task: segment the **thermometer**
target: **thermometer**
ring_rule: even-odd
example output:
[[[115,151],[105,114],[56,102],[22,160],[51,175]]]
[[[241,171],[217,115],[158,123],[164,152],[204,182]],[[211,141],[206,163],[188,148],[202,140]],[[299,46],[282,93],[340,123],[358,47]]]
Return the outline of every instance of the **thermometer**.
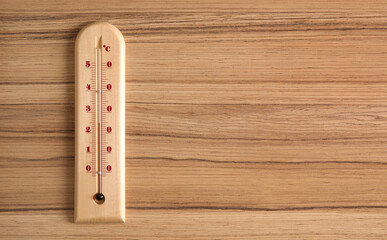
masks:
[[[89,25],[82,29],[77,37],[75,45],[75,210],[74,217],[76,222],[94,223],[99,222],[125,222],[125,216],[125,41],[120,31],[110,23],[98,22]]]

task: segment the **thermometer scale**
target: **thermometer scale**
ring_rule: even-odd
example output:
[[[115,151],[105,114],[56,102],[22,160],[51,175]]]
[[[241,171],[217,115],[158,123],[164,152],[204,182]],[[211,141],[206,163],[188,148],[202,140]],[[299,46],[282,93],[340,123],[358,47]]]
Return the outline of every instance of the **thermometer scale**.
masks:
[[[75,155],[75,222],[93,223],[98,222],[125,222],[125,216],[125,41],[119,30],[109,23],[98,22],[89,25],[82,29],[77,37],[75,47]]]

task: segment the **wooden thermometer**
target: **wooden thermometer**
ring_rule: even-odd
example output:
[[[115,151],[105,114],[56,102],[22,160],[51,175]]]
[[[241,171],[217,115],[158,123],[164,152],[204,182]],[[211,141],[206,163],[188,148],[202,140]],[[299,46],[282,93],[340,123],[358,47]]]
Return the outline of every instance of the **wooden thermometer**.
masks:
[[[125,41],[119,30],[110,23],[98,22],[89,25],[82,29],[77,37],[75,45],[75,149],[75,222],[95,223],[100,222],[125,222],[125,216]]]

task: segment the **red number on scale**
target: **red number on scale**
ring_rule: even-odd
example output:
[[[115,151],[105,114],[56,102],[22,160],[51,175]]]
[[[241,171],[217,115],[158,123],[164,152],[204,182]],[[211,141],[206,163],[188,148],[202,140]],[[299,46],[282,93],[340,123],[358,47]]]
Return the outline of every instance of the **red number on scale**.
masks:
[[[90,146],[87,146],[87,151],[89,154],[90,150]]]
[[[112,89],[112,85],[111,84],[107,84],[107,90],[111,90]]]
[[[88,83],[86,87],[89,91],[91,88],[90,83],[89,85]]]
[[[89,165],[87,165],[86,168],[87,171],[90,171],[91,170],[91,166]]]
[[[112,151],[112,147],[110,146],[107,147],[107,152],[111,152]]]
[[[90,61],[86,61],[85,67],[86,66],[88,68],[91,66]]]
[[[91,111],[91,109],[90,105],[88,105],[87,104],[86,109],[87,112]]]
[[[112,111],[112,107],[110,106],[111,105],[107,106],[107,111],[110,112]]]
[[[111,171],[111,166],[109,164],[107,167],[107,171],[111,172],[109,171]]]
[[[107,67],[111,68],[110,67],[112,66],[112,62],[110,61],[107,62]]]
[[[86,132],[89,133],[90,133],[91,129],[89,126],[87,127],[86,128]]]
[[[112,129],[110,126],[108,127],[107,128],[107,132],[110,133],[111,133]]]

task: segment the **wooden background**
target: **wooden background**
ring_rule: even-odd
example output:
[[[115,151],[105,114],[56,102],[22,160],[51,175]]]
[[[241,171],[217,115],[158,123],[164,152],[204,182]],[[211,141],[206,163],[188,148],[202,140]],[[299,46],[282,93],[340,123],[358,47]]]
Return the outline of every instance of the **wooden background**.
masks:
[[[117,238],[124,239],[385,239],[387,230],[387,1],[334,0],[260,1],[231,0],[225,1],[96,1],[0,0],[0,239]],[[118,27],[125,37],[127,53],[126,78],[126,206],[127,222],[123,225],[81,225],[73,223],[74,147],[74,40],[79,30],[87,24],[99,20],[108,21]]]

